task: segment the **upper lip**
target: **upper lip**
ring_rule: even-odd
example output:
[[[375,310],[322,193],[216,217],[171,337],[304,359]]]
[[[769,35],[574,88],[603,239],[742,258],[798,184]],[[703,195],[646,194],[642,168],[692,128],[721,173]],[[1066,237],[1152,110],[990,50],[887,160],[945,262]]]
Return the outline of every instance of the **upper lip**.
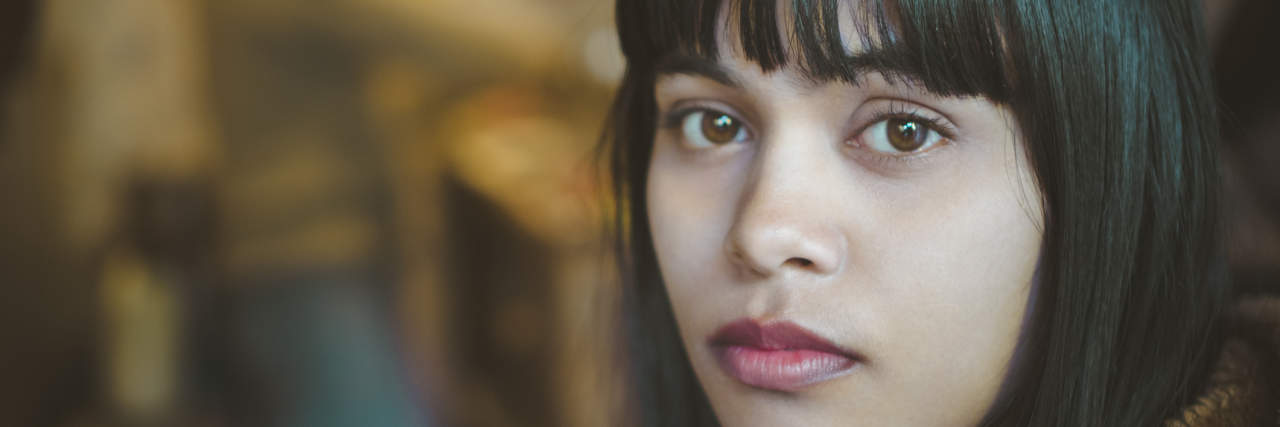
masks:
[[[842,355],[860,361],[861,356],[851,350],[839,346],[811,331],[788,321],[761,322],[751,319],[739,319],[723,326],[709,337],[710,345],[718,347],[741,346],[767,350],[810,350]]]

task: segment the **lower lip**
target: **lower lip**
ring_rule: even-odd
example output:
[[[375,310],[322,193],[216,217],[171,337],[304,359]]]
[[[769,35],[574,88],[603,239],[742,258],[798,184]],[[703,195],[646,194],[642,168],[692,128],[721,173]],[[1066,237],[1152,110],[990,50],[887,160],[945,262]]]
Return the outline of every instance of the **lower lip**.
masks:
[[[805,387],[841,376],[849,371],[857,363],[852,359],[843,355],[819,351],[802,349],[790,350],[775,350],[744,346],[733,345],[720,347],[715,349],[722,368],[731,376],[747,385],[764,389],[780,391],[797,391]]]

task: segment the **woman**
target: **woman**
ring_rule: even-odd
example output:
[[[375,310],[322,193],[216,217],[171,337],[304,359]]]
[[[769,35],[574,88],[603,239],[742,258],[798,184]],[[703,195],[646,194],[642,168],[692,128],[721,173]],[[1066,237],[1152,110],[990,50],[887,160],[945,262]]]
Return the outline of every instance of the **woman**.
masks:
[[[1224,380],[1208,373],[1220,363],[1224,312],[1230,296],[1223,268],[1217,195],[1216,124],[1198,5],[1190,1],[1077,2],[891,1],[618,0],[617,25],[627,65],[606,135],[618,199],[624,354],[630,372],[632,419],[642,426],[939,425],[1131,426],[1227,419],[1250,425],[1278,418],[1265,397],[1232,395],[1237,408],[1206,391]]]

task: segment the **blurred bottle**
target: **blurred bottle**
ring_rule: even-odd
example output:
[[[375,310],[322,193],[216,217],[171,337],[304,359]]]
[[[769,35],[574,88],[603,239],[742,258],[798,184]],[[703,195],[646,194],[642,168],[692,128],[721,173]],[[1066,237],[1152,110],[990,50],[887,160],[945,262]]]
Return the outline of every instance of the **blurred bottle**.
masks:
[[[101,414],[88,424],[136,427],[218,424],[202,415],[190,379],[195,367],[189,362],[194,354],[189,347],[194,298],[210,280],[213,226],[210,192],[207,185],[196,182],[141,180],[134,183],[130,189],[126,210],[128,219],[120,234],[104,251],[100,293],[102,330],[99,399]]]

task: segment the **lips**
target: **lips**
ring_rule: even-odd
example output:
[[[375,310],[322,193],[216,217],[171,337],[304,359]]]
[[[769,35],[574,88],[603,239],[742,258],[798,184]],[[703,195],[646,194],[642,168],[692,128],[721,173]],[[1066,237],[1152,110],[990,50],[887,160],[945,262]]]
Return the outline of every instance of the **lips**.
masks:
[[[728,375],[749,386],[763,389],[788,392],[794,391],[841,376],[850,371],[858,362],[860,357],[851,351],[842,348],[793,323],[787,322],[771,322],[763,324],[750,319],[742,319],[723,326],[710,337],[708,342],[721,367]]]

